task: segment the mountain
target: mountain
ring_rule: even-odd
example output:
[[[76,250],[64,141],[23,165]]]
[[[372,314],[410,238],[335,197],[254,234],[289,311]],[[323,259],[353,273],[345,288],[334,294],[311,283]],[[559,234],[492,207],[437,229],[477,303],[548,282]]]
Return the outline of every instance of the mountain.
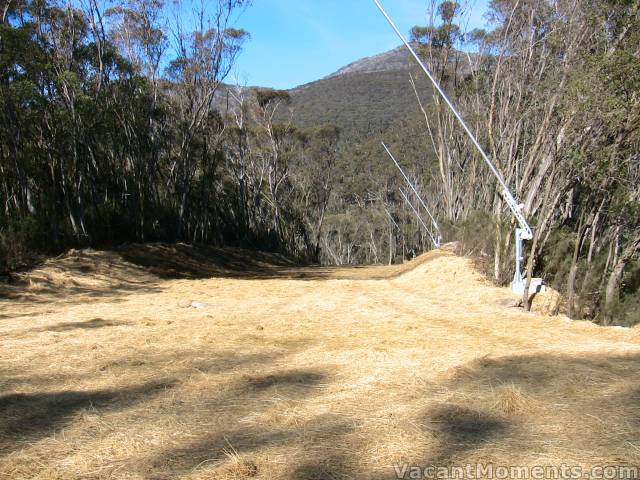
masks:
[[[389,51],[355,61],[342,68],[325,78],[335,77],[357,73],[368,73],[403,70],[407,70],[411,68],[412,64],[408,53],[405,46],[403,45]]]
[[[383,140],[406,166],[423,171],[433,164],[434,154],[426,129],[424,117],[419,107],[410,79],[415,79],[416,89],[426,108],[432,101],[433,87],[403,46],[381,54],[357,60],[322,79],[289,90],[291,101],[288,109],[284,108],[278,112],[277,120],[285,122],[291,121],[299,129],[311,129],[327,124],[337,125],[341,131],[340,154],[338,160],[338,168],[341,177],[339,189],[345,194],[365,196],[376,188],[382,178],[390,178],[397,173],[380,145]],[[217,97],[219,107],[224,110],[227,106],[229,86],[225,85],[219,91]],[[261,87],[246,87],[255,91]]]
[[[432,102],[433,87],[403,46],[381,54],[361,59],[346,66],[322,79],[290,90],[291,100],[290,111],[281,113],[283,120],[290,118],[296,126],[303,129],[316,127],[328,123],[337,125],[341,130],[341,141],[338,169],[341,179],[335,189],[345,198],[353,195],[364,197],[380,188],[381,182],[398,175],[380,143],[385,142],[398,157],[403,164],[415,171],[424,171],[433,165],[433,150],[427,134],[424,117],[419,107],[411,81],[412,76],[422,102],[426,106]]]
[[[390,128],[393,124],[408,118],[415,118],[420,112],[410,80],[412,74],[416,81],[416,86],[423,102],[427,103],[431,100],[432,88],[423,74],[418,76],[415,62],[411,60],[404,46],[385,53],[361,59],[342,68],[327,77],[291,90],[291,110],[294,123],[303,129],[326,123],[333,123],[339,126],[347,137],[355,136],[359,137],[379,134]]]

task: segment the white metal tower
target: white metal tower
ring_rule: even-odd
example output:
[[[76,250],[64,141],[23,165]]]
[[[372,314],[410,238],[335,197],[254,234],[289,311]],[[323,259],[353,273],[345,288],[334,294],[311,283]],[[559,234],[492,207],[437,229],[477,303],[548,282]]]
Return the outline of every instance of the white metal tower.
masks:
[[[521,266],[523,258],[523,241],[533,239],[533,232],[523,214],[523,204],[519,203],[511,192],[503,177],[481,146],[479,142],[451,101],[412,47],[384,9],[379,0],[373,0],[378,8],[429,79],[436,90],[450,109],[500,184],[503,198],[514,216],[519,226],[515,232],[515,271],[511,289],[517,293],[524,293],[524,282]],[[543,280],[535,278],[531,280],[529,291],[533,293],[544,290]]]

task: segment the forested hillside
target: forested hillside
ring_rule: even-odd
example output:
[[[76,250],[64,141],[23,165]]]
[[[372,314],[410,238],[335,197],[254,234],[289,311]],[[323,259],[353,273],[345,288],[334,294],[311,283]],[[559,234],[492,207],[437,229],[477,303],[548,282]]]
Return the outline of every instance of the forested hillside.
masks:
[[[456,102],[524,206],[524,212],[534,227],[535,235],[526,258],[527,277],[538,273],[566,295],[568,314],[573,317],[594,317],[606,322],[638,323],[640,268],[637,255],[640,248],[640,33],[638,17],[640,2],[578,2],[574,8],[549,3],[491,2],[491,31],[462,32],[456,22],[464,12],[453,2],[439,2],[434,8],[435,24],[412,29],[412,39],[429,67]],[[408,217],[397,191],[397,177],[378,142],[385,139],[411,172],[446,231],[446,239],[459,240],[464,253],[474,252],[497,282],[506,284],[513,274],[513,220],[490,173],[440,98],[424,90],[427,79],[415,76],[421,102],[417,101],[406,71],[390,56],[390,70],[381,69],[379,60],[357,63],[339,74],[312,85],[313,93],[298,118],[303,125],[309,123],[308,115],[324,119],[324,110],[310,107],[316,98],[356,98],[360,83],[369,83],[372,92],[383,79],[398,78],[388,84],[387,98],[400,98],[387,123],[382,108],[363,112],[376,125],[358,133],[348,132],[341,153],[342,170],[358,181],[342,190],[344,179],[339,182],[329,209],[327,230],[339,243],[342,257],[329,247],[323,253],[336,261],[384,261],[385,251],[391,259],[402,244],[418,245],[415,219]],[[358,66],[373,66],[371,74],[359,72]],[[381,101],[375,93],[369,105]]]
[[[428,236],[397,191],[403,182],[379,144],[384,139],[407,170],[445,230],[445,240],[458,240],[462,252],[475,255],[498,284],[508,282],[512,275],[514,225],[494,179],[445,106],[401,49],[351,64],[325,79],[288,91],[230,86],[229,74],[248,34],[231,23],[239,9],[252,7],[242,0],[220,0],[194,6],[201,19],[196,31],[180,18],[168,22],[162,0],[121,0],[115,7],[96,0],[75,3],[23,0],[5,2],[0,13],[0,270],[9,272],[71,247],[114,245],[127,242],[181,241],[240,246],[282,252],[294,258],[340,264],[397,262],[432,246]],[[461,31],[461,6],[451,1],[435,2],[432,25],[414,27],[412,41],[439,81],[444,85],[521,201],[536,234],[526,251],[526,276],[541,275],[566,295],[568,315],[621,323],[638,323],[640,275],[640,26],[638,1],[606,0],[566,2],[491,0],[490,24],[486,31]]]
[[[270,114],[280,100],[277,96],[234,100],[233,112],[216,109],[216,96],[248,35],[230,25],[230,19],[248,3],[238,0],[196,5],[199,30],[188,31],[188,23],[177,17],[170,24],[162,1],[125,0],[109,8],[105,1],[65,2],[49,1],[11,1],[3,5],[0,29],[0,98],[1,104],[0,160],[2,209],[0,213],[0,266],[13,269],[29,263],[35,254],[53,254],[72,246],[104,245],[161,240],[242,244],[307,257],[310,243],[300,214],[291,204],[291,183],[281,163],[293,146],[295,132],[274,127]],[[305,140],[309,145],[324,141],[309,134]]]
[[[291,107],[290,112],[296,125],[303,127],[310,127],[323,123],[333,123],[339,126],[344,136],[354,140],[369,136],[378,135],[404,119],[414,120],[419,111],[414,91],[411,86],[411,76],[414,72],[415,63],[406,48],[400,47],[383,54],[362,59],[343,68],[323,79],[291,90]],[[432,94],[431,84],[420,81],[417,85],[419,93],[424,96]]]
[[[295,123],[302,127],[311,127],[321,123],[336,123],[344,133],[351,137],[367,136],[383,132],[405,117],[415,118],[419,110],[416,104],[416,98],[410,83],[410,68],[375,72],[356,72],[335,76],[291,90],[291,107]],[[423,96],[431,93],[431,87],[422,81],[419,90]]]

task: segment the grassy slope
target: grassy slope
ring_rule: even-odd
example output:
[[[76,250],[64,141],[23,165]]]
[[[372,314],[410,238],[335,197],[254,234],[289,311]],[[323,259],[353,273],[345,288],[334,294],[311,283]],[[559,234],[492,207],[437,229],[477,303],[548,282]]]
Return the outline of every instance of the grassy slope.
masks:
[[[339,269],[293,267],[286,259],[266,255],[248,256],[244,252],[162,246],[131,247],[120,252],[78,252],[50,261],[24,278],[30,286],[14,287],[0,303],[0,338],[4,339],[0,361],[0,478],[240,479],[394,478],[394,462],[446,465],[480,461],[504,465],[576,464],[581,465],[640,463],[640,399],[636,380],[640,366],[640,329],[599,328],[589,323],[537,315],[506,307],[510,292],[490,286],[472,267],[469,261],[446,252],[433,252],[406,266]]]

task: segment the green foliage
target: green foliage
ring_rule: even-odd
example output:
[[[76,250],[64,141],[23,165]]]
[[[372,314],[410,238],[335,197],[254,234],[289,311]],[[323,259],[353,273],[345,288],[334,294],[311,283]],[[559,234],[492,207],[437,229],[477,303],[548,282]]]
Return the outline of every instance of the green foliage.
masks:
[[[265,89],[261,89],[256,92],[257,101],[258,105],[262,108],[266,108],[270,104],[277,102],[283,102],[287,104],[291,102],[291,97],[288,91],[283,90]]]
[[[291,107],[294,122],[301,128],[313,128],[319,125],[330,123],[337,125],[340,129],[344,140],[356,140],[360,138],[380,134],[410,116],[414,119],[418,112],[415,97],[410,84],[410,70],[393,70],[369,73],[356,73],[332,77],[295,89],[291,91]],[[428,101],[432,91],[428,83],[421,81],[418,85],[421,95]],[[288,114],[281,112],[283,117]]]
[[[0,229],[0,274],[28,266],[40,258],[42,254],[49,254],[56,253],[56,225],[52,225],[50,219],[37,216],[33,216],[14,221]]]
[[[569,274],[573,252],[576,234],[573,230],[566,227],[555,230],[552,234],[547,244],[541,267],[544,272],[545,278],[551,286],[560,291],[564,292],[566,285],[566,279]]]
[[[158,14],[162,1],[142,2],[132,0],[106,12],[108,35],[91,27],[91,12],[41,1],[11,2],[4,23],[0,23],[0,157],[0,271],[24,266],[41,254],[55,253],[69,247],[153,240],[180,240],[234,243],[255,246],[265,239],[263,247],[285,250],[292,245],[287,232],[266,228],[267,221],[238,224],[238,185],[225,180],[226,154],[222,147],[223,117],[211,107],[216,87],[228,72],[247,33],[237,29],[208,30],[178,37],[177,57],[170,59],[166,78],[160,76],[160,57],[167,43]],[[230,10],[244,5],[245,1],[220,2],[220,8]],[[292,129],[275,129],[282,142],[293,135]],[[286,99],[287,92],[275,92],[268,100]],[[281,214],[288,219],[293,215],[284,208]]]

